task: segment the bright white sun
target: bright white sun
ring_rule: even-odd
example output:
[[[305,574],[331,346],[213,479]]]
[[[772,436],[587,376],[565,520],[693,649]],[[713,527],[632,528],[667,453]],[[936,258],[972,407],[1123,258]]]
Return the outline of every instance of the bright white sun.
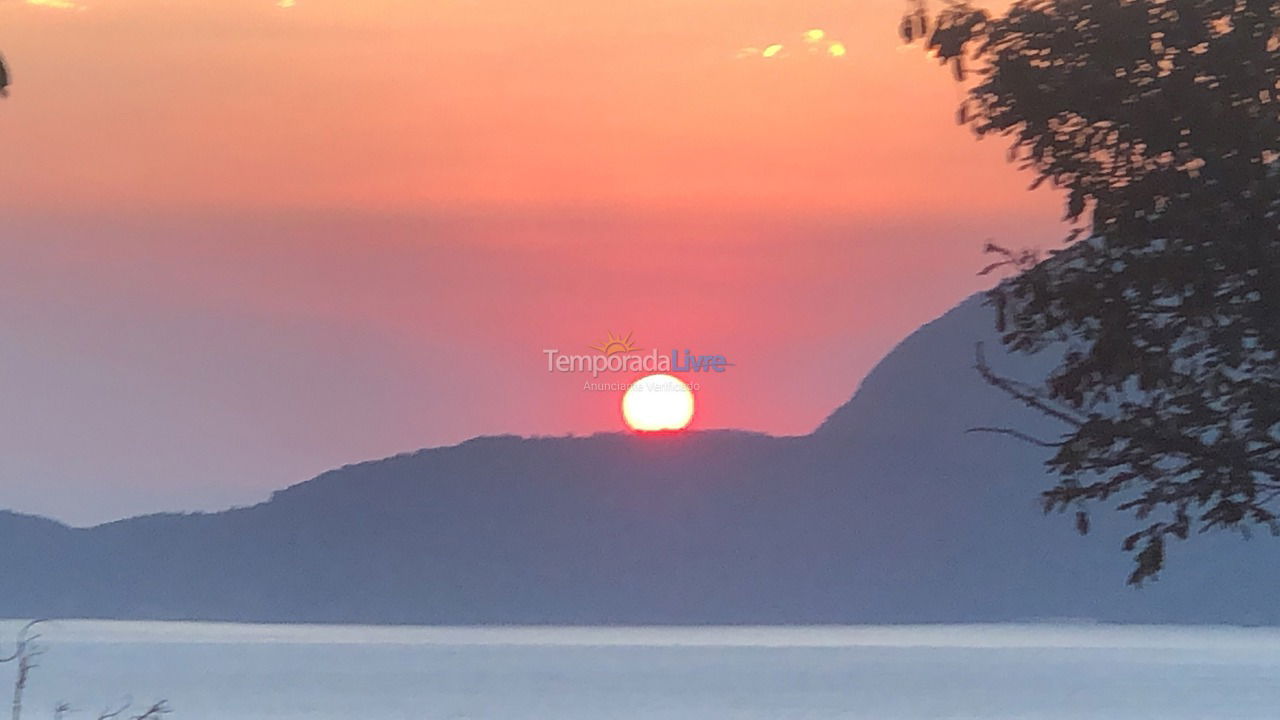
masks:
[[[694,396],[688,385],[676,377],[664,373],[647,376],[635,382],[624,395],[622,402],[622,413],[629,427],[637,431],[667,431],[683,429],[688,425],[694,415]]]

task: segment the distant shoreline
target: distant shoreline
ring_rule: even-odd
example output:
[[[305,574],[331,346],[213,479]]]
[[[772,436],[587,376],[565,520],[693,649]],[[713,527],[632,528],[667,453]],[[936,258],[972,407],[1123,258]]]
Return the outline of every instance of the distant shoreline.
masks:
[[[1280,627],[1253,627],[1229,625],[1143,625],[1072,621],[966,624],[742,626],[447,626],[253,623],[190,621],[50,620],[41,627],[47,643],[94,644],[253,644],[396,645],[644,647],[945,648],[995,649],[1064,648],[1169,649],[1205,648],[1273,651],[1280,646]],[[0,620],[0,636],[18,631],[24,620]]]

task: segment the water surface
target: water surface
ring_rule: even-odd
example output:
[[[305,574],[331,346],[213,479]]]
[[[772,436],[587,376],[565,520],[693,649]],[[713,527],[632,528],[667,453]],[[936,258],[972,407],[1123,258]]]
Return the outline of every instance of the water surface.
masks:
[[[174,709],[174,718],[258,720],[359,718],[539,720],[666,719],[1006,719],[1274,718],[1280,703],[1280,630],[1247,628],[1032,625],[757,628],[430,628],[56,621],[41,627],[46,653],[32,674],[24,718],[49,718],[57,701],[68,701],[86,718],[130,696],[140,703],[164,697]],[[21,623],[4,621],[0,633],[12,638]],[[0,665],[0,677],[10,683],[13,665]]]

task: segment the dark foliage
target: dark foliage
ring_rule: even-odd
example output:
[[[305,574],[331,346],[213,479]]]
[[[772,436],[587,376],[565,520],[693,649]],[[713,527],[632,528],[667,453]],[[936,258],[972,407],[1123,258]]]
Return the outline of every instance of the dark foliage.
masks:
[[[1050,464],[1059,482],[1044,495],[1044,509],[1086,512],[1093,503],[1108,502],[1135,514],[1141,525],[1123,544],[1138,561],[1129,581],[1137,585],[1162,570],[1167,540],[1214,528],[1278,530],[1276,500],[1280,492],[1280,269],[1280,3],[1273,0],[1020,0],[999,17],[956,1],[931,14],[922,3],[910,6],[902,28],[904,39],[921,41],[961,79],[972,78],[959,118],[978,134],[1010,137],[1010,159],[1066,194],[1066,219],[1074,225],[1065,248],[1043,262],[994,248],[1018,272],[989,293],[1004,344],[1019,353],[1062,352],[1062,360],[1041,384],[1017,383],[978,363],[987,380],[1065,425]],[[1077,514],[1078,528],[1087,532],[1088,516]]]

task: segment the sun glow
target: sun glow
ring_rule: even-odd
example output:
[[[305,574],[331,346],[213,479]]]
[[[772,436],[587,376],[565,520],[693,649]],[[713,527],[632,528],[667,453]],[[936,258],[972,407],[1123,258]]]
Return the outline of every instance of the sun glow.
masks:
[[[813,28],[800,33],[800,46],[804,51],[801,55],[824,56],[831,58],[844,58],[848,53],[848,46],[843,42],[833,38],[825,29]],[[795,45],[780,42],[776,42],[762,47],[753,46],[740,49],[734,56],[739,59],[760,58],[766,59],[783,58],[793,55],[788,49]]]
[[[674,376],[665,374],[656,374],[644,377],[633,384],[624,395],[622,402],[622,412],[627,425],[634,430],[644,432],[681,430],[688,426],[694,414],[694,396],[688,385]]]

